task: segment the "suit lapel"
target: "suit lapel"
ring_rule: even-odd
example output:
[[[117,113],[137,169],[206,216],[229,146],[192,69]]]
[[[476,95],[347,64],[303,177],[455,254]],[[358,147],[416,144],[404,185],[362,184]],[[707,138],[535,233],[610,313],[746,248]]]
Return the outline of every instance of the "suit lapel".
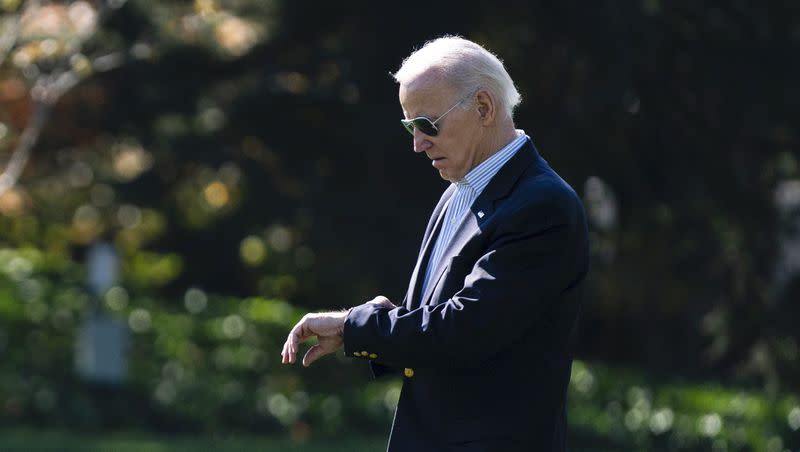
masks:
[[[448,202],[455,192],[453,185],[450,185],[441,197],[429,221],[423,241],[409,285],[406,300],[406,308],[411,310],[420,305],[421,296],[420,291],[425,273],[422,269],[426,269],[430,258],[435,240],[441,230],[444,214],[444,209]]]
[[[435,288],[439,282],[452,257],[463,248],[464,244],[479,231],[477,220],[470,210],[467,210],[461,220],[448,245],[444,251],[436,267],[431,273],[431,280],[427,286],[421,300],[421,305],[427,304]]]
[[[431,275],[431,279],[420,301],[420,305],[428,304],[433,293],[453,257],[461,251],[466,243],[480,231],[483,224],[491,218],[499,202],[509,194],[516,182],[522,174],[532,163],[540,161],[538,154],[531,141],[527,140],[511,159],[498,171],[472,205],[466,212],[446,249]],[[429,261],[430,250],[426,251],[425,264]],[[415,277],[417,277],[420,266],[420,259],[415,270]],[[432,248],[433,240],[429,240],[428,248]],[[420,280],[416,287],[422,286]],[[437,224],[442,222],[441,217]]]

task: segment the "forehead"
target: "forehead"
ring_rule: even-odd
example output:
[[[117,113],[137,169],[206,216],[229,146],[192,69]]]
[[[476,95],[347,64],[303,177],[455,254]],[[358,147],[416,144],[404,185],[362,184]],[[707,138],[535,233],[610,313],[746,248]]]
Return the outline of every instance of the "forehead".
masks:
[[[446,104],[451,101],[455,95],[455,91],[450,83],[440,77],[423,74],[400,86],[399,91],[399,101],[407,117],[431,115],[442,113],[441,109],[446,108]]]

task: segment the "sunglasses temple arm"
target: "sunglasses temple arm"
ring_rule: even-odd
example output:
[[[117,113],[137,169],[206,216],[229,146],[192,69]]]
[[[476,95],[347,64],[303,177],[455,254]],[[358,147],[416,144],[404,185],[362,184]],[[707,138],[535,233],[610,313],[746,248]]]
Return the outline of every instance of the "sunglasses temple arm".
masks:
[[[434,121],[432,121],[432,124],[435,125],[439,121],[445,116],[458,106],[462,101],[459,102],[451,107],[451,108],[441,115]]]

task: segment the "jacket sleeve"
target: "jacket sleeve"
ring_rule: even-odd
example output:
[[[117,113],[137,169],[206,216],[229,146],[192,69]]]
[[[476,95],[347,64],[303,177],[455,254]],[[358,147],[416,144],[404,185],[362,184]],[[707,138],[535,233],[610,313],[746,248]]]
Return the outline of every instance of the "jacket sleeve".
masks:
[[[528,331],[563,291],[585,275],[585,269],[578,255],[585,252],[585,222],[579,200],[574,195],[550,197],[522,206],[503,220],[486,250],[472,266],[461,289],[451,298],[433,306],[428,305],[412,310],[401,307],[390,309],[367,304],[354,307],[345,321],[344,334],[345,353],[349,356],[369,358],[375,362],[390,367],[468,368],[476,366],[513,343]]]

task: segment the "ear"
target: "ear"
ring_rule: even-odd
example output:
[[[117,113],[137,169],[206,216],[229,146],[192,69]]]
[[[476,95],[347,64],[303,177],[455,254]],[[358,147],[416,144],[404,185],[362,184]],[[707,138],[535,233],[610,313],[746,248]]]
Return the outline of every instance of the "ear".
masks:
[[[495,121],[497,114],[496,103],[494,98],[488,91],[481,89],[476,94],[476,99],[477,107],[481,122],[485,126],[491,125]]]

